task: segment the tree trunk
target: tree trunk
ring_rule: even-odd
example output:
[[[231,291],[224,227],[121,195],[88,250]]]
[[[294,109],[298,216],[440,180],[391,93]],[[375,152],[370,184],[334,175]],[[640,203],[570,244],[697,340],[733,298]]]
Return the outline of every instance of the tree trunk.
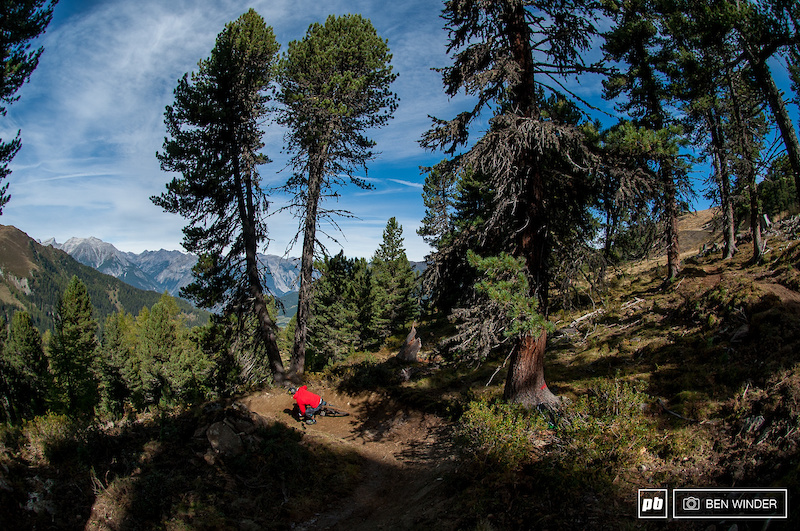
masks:
[[[748,177],[748,185],[750,200],[750,215],[751,231],[754,249],[752,261],[755,264],[762,262],[764,246],[760,226],[760,211],[758,197],[758,192],[755,177],[755,171],[751,171]]]
[[[545,190],[544,179],[535,156],[530,152],[525,154],[520,162],[520,177],[523,182],[521,227],[525,227],[519,234],[517,256],[524,256],[531,283],[531,297],[537,297],[540,311],[546,315],[548,298],[547,259],[548,219],[545,210]],[[520,338],[513,354],[504,391],[504,399],[510,402],[522,404],[526,407],[535,407],[541,404],[551,404],[559,400],[547,389],[544,378],[544,361],[547,333],[543,330],[538,338],[527,335]],[[530,38],[530,30],[527,24],[524,6],[520,3],[514,5],[506,15],[506,25],[512,49],[512,55],[520,70],[520,82],[512,88],[512,111],[526,118],[538,118],[539,113],[535,103],[534,68]]]
[[[709,112],[707,117],[709,125],[715,173],[720,192],[720,205],[722,213],[723,223],[722,231],[724,240],[723,258],[727,260],[732,258],[736,252],[735,231],[733,209],[733,201],[731,195],[730,175],[727,164],[724,158],[724,142],[718,117],[713,112]]]
[[[292,382],[300,383],[304,373],[306,344],[308,335],[313,276],[314,251],[316,242],[316,224],[325,162],[327,155],[327,145],[323,145],[313,163],[309,165],[309,173],[308,192],[306,200],[306,209],[304,217],[303,244],[301,260],[300,285],[294,342],[288,377]]]
[[[769,103],[772,113],[779,127],[791,166],[794,173],[796,189],[798,193],[797,200],[800,205],[800,143],[784,101],[781,92],[777,86],[765,61],[756,57],[749,46],[745,46],[746,57],[753,71],[756,82]]]
[[[667,164],[662,164],[662,172],[665,189],[665,206],[666,228],[667,250],[667,281],[672,281],[677,277],[680,267],[680,252],[678,236],[678,213],[675,183],[671,165]]]
[[[245,265],[249,288],[249,293],[253,300],[253,308],[256,315],[260,334],[265,347],[274,383],[280,385],[285,381],[285,372],[277,343],[277,337],[275,324],[269,315],[267,303],[263,293],[263,287],[259,273],[257,253],[258,239],[256,228],[255,207],[253,199],[252,182],[249,176],[246,177],[247,182],[243,183],[242,173],[238,165],[234,169],[234,178],[237,189],[237,197],[245,247]]]
[[[399,359],[406,362],[416,362],[418,353],[421,349],[421,339],[416,337],[416,328],[414,324],[404,343],[396,356]]]
[[[556,406],[561,400],[548,389],[544,376],[544,359],[546,350],[547,334],[546,330],[542,330],[541,335],[537,338],[530,335],[523,336],[519,341],[513,352],[504,390],[504,399],[509,402],[519,404],[527,408],[532,408],[540,406]]]

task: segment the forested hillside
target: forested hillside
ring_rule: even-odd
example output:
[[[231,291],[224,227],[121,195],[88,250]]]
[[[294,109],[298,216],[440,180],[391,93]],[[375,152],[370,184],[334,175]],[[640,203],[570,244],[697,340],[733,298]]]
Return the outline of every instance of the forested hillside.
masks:
[[[9,324],[16,310],[25,310],[30,314],[35,326],[42,332],[53,329],[57,304],[71,278],[75,275],[86,284],[95,312],[94,316],[101,325],[110,314],[121,311],[136,314],[144,307],[150,307],[158,301],[161,294],[135,288],[113,277],[101,273],[90,267],[82,265],[65,252],[47,246],[43,246],[15,227],[0,226],[0,316]],[[189,322],[198,325],[208,321],[208,313],[193,307],[185,301],[178,301],[179,306]]]

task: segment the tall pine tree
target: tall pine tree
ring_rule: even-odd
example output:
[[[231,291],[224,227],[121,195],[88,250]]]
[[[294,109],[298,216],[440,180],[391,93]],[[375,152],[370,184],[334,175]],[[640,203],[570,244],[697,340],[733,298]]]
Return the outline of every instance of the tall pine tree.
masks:
[[[320,221],[339,213],[325,208],[322,203],[326,197],[335,196],[338,188],[349,182],[363,188],[369,188],[367,182],[356,174],[374,157],[372,150],[376,143],[365,135],[369,129],[385,125],[392,116],[397,106],[397,96],[389,89],[396,76],[390,65],[391,55],[386,41],[378,36],[370,21],[358,15],[332,16],[323,24],[311,24],[304,39],[290,43],[281,70],[281,101],[286,105],[280,121],[289,128],[287,138],[289,149],[295,153],[292,163],[296,171],[286,184],[286,189],[295,195],[293,206],[301,220],[298,236],[302,235],[300,286],[294,345],[289,372],[290,379],[299,381],[304,371],[306,343],[310,319],[312,278],[315,253],[318,248],[317,226]]]
[[[396,218],[392,217],[388,221],[383,234],[383,239],[371,262],[375,288],[376,319],[374,325],[378,338],[382,340],[397,332],[402,332],[406,326],[417,315],[417,287],[416,276],[406,256],[402,234],[402,226],[398,224]]]
[[[57,399],[69,414],[91,413],[97,401],[97,383],[95,377],[95,367],[98,325],[93,316],[93,308],[86,286],[77,276],[73,276],[58,304],[55,329],[50,345],[50,368],[55,380]]]
[[[477,101],[473,108],[449,120],[434,119],[433,127],[422,137],[422,146],[431,149],[441,149],[456,157],[458,171],[473,171],[487,179],[492,193],[492,206],[485,222],[463,237],[474,237],[502,248],[524,260],[530,297],[538,298],[537,310],[547,315],[549,267],[554,231],[575,229],[583,219],[588,205],[584,178],[588,166],[583,134],[572,124],[557,115],[546,112],[542,90],[552,90],[545,82],[561,76],[596,70],[596,66],[586,64],[580,55],[591,46],[597,32],[594,26],[596,4],[580,0],[553,2],[542,0],[449,0],[443,13],[450,36],[448,51],[453,53],[453,65],[442,70],[446,94],[454,96],[463,90]],[[529,406],[554,403],[558,400],[546,387],[543,370],[547,331],[542,327],[519,334],[514,340],[513,353],[504,393],[507,400]],[[457,150],[469,144],[470,127],[483,112],[492,112],[489,131],[463,155],[456,155]]]
[[[47,395],[49,390],[49,375],[46,358],[43,349],[41,335],[33,325],[30,315],[24,311],[17,311],[13,316],[7,339],[0,349],[0,393],[6,420],[16,422],[45,412]]]
[[[283,382],[285,372],[277,344],[276,326],[269,313],[269,301],[262,282],[264,272],[256,254],[267,239],[266,214],[268,202],[260,184],[259,166],[270,161],[261,151],[264,146],[262,125],[268,112],[268,91],[272,82],[279,48],[272,30],[252,8],[226,27],[218,36],[210,57],[200,62],[198,72],[183,77],[174,91],[175,103],[164,112],[168,136],[164,143],[163,152],[157,154],[163,170],[181,173],[167,185],[167,192],[151,199],[168,212],[179,213],[190,222],[184,229],[183,246],[200,257],[194,269],[195,281],[184,289],[184,294],[206,309],[221,306],[240,317],[239,322],[247,322],[246,313],[256,316],[258,348],[265,349],[275,383]]]

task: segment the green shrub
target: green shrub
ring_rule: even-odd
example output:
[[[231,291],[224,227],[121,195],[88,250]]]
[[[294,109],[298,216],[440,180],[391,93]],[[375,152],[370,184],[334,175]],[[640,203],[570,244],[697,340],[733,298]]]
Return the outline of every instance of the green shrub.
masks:
[[[83,431],[77,423],[66,415],[49,413],[23,423],[22,430],[23,435],[27,441],[27,447],[32,461],[53,464],[73,456],[79,445]]]
[[[508,471],[518,469],[539,458],[537,449],[549,446],[547,460],[558,469],[603,476],[619,468],[632,465],[643,448],[648,450],[653,446],[652,435],[654,428],[653,421],[643,413],[649,397],[642,391],[644,383],[630,383],[615,379],[597,381],[587,394],[566,406],[551,419],[543,413],[526,410],[518,406],[484,400],[471,402],[461,421],[458,437],[464,452],[478,464]]]
[[[604,480],[613,477],[622,469],[634,465],[644,449],[649,450],[653,447],[655,428],[653,421],[645,415],[645,406],[650,397],[643,392],[644,383],[638,382],[626,382],[616,379],[598,381],[587,394],[582,396],[567,408],[565,416],[570,422],[562,422],[559,437],[564,445],[560,460],[562,465],[581,475],[586,474],[585,480],[591,477]]]
[[[459,439],[466,454],[472,457],[477,463],[506,470],[514,470],[529,462],[535,447],[535,441],[546,436],[548,425],[543,416],[536,412],[529,412],[519,406],[484,400],[472,401],[463,416],[459,428]]]

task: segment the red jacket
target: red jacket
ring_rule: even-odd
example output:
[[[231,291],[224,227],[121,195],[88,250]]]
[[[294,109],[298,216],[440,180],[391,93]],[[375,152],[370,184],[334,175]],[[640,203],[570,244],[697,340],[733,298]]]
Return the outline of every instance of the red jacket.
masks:
[[[322,400],[321,397],[307,390],[307,386],[305,385],[298,389],[293,396],[299,407],[300,413],[304,415],[307,407],[315,408],[319,406]]]

